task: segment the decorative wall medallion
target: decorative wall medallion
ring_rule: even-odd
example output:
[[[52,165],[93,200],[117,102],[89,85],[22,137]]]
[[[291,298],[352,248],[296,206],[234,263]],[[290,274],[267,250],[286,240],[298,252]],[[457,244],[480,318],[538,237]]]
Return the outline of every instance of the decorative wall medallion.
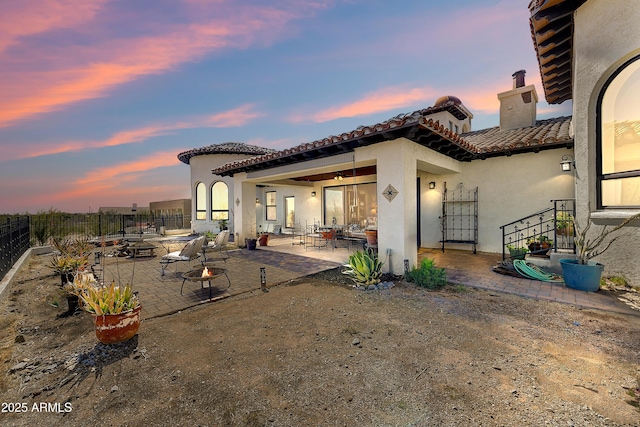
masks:
[[[237,197],[235,201],[237,207],[238,205],[239,207],[240,202],[240,199]]]
[[[389,184],[382,193],[383,196],[390,202],[396,197],[399,192],[390,184]]]

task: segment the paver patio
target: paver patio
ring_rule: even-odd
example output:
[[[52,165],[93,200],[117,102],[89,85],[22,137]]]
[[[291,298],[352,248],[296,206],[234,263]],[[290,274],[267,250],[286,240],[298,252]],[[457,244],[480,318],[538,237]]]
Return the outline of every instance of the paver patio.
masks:
[[[104,257],[100,268],[96,269],[97,274],[103,271],[105,281],[114,280],[121,283],[133,283],[133,289],[139,293],[143,306],[142,317],[146,319],[171,314],[209,301],[208,283],[204,282],[204,289],[199,282],[185,281],[182,296],[180,292],[183,281],[182,274],[202,266],[199,260],[170,264],[163,277],[161,273],[160,259],[163,253],[162,249],[157,257],[143,257],[135,259],[120,257]],[[231,284],[229,288],[226,277],[222,276],[212,280],[213,300],[261,289],[260,267],[265,267],[267,287],[321,271],[339,266],[337,262],[318,260],[291,254],[281,254],[261,250],[251,251],[238,249],[229,252],[230,256],[226,261],[218,260],[206,264],[227,269]]]
[[[227,297],[260,290],[261,286],[260,268],[265,267],[267,287],[340,266],[348,257],[350,252],[344,247],[333,250],[329,248],[315,249],[292,245],[290,237],[271,238],[268,247],[259,247],[255,250],[237,249],[231,251],[227,261],[217,260],[214,265],[228,270],[231,285],[227,290],[228,282],[224,275],[213,280],[213,301]],[[457,284],[527,297],[626,314],[640,315],[612,296],[601,292],[595,293],[573,290],[561,284],[549,283],[503,275],[493,272],[492,267],[501,259],[499,254],[479,253],[475,255],[467,251],[447,249],[443,254],[440,250],[422,248],[418,255],[419,262],[423,257],[434,258],[437,266],[446,268],[448,281]],[[210,301],[206,281],[202,289],[200,282],[186,281],[182,296],[180,290],[183,281],[182,274],[202,266],[197,259],[190,264],[183,262],[172,264],[167,268],[165,276],[161,275],[160,259],[166,249],[176,251],[177,247],[159,247],[157,256],[133,260],[128,258],[105,257],[102,261],[105,281],[115,280],[124,283],[132,282],[143,303],[142,317],[147,319],[170,314]]]

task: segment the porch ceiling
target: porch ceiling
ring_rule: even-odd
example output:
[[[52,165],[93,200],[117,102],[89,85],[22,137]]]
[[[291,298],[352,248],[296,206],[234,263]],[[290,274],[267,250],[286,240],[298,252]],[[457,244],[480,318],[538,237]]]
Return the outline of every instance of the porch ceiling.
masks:
[[[333,172],[329,172],[310,175],[301,176],[292,178],[293,180],[300,181],[309,181],[313,182],[329,180],[333,179],[339,171],[343,178],[349,178],[355,176],[359,176],[372,175],[376,174],[376,166],[374,165],[372,166],[361,167],[354,169],[346,169]]]

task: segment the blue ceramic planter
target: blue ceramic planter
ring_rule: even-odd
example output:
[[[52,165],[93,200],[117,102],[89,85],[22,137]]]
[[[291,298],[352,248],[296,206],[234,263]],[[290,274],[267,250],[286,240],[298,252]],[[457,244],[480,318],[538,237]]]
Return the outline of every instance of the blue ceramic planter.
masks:
[[[604,267],[602,264],[589,261],[588,265],[580,265],[576,259],[560,259],[564,281],[567,287],[588,292],[595,292],[599,290],[601,277]]]

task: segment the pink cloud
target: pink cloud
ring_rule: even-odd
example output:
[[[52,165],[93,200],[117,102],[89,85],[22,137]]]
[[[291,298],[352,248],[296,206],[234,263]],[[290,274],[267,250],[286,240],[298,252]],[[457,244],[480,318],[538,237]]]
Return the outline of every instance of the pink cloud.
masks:
[[[101,7],[107,0],[84,0],[80,2],[73,0],[22,0],[10,2],[5,0],[2,5],[2,24],[0,28],[0,53],[10,46],[18,42],[20,38],[45,32],[52,29],[68,28],[92,20],[99,11]]]
[[[246,104],[234,109],[203,117],[199,117],[177,122],[165,124],[154,124],[135,129],[121,131],[104,140],[98,141],[69,141],[53,144],[49,143],[45,146],[25,146],[25,144],[8,144],[3,153],[3,161],[31,158],[47,155],[66,153],[142,142],[154,137],[171,134],[183,129],[206,128],[222,128],[243,126],[254,119],[265,115],[254,110],[254,104]]]
[[[112,191],[125,192],[127,187],[133,184],[145,174],[156,169],[179,165],[180,163],[176,156],[175,151],[158,152],[154,153],[153,156],[147,156],[143,158],[91,170],[81,177],[70,183],[65,191],[53,194],[53,200],[66,200],[79,198],[100,193],[107,194]]]
[[[198,61],[214,52],[229,48],[245,48],[255,44],[266,45],[280,37],[288,22],[304,14],[306,8],[313,8],[304,4],[297,6],[300,10],[282,10],[267,6],[250,5],[243,7],[225,3],[226,7],[210,7],[207,14],[200,16],[200,22],[183,25],[164,24],[151,28],[155,33],[133,38],[123,38],[116,36],[109,40],[96,42],[89,45],[62,45],[43,48],[26,43],[10,58],[0,55],[0,62],[11,61],[15,66],[10,70],[0,71],[0,91],[4,98],[0,110],[0,127],[7,126],[36,114],[58,110],[78,101],[105,96],[112,87],[126,83],[146,75],[170,72],[186,62]],[[87,24],[84,20],[94,19],[93,25],[97,27],[92,36],[97,37],[102,23],[99,18],[109,18],[87,12],[67,21],[69,26]],[[50,29],[52,24],[34,24],[41,32]],[[16,34],[5,36],[9,43],[17,38]],[[63,9],[72,5],[59,4]]]
[[[291,121],[296,123],[308,120],[315,122],[324,122],[341,118],[362,116],[386,111],[397,110],[403,108],[409,108],[430,101],[434,98],[436,92],[432,88],[426,87],[408,88],[394,87],[388,87],[366,95],[361,99],[345,104],[328,108],[319,112],[310,114],[309,116],[295,115],[290,117]]]

